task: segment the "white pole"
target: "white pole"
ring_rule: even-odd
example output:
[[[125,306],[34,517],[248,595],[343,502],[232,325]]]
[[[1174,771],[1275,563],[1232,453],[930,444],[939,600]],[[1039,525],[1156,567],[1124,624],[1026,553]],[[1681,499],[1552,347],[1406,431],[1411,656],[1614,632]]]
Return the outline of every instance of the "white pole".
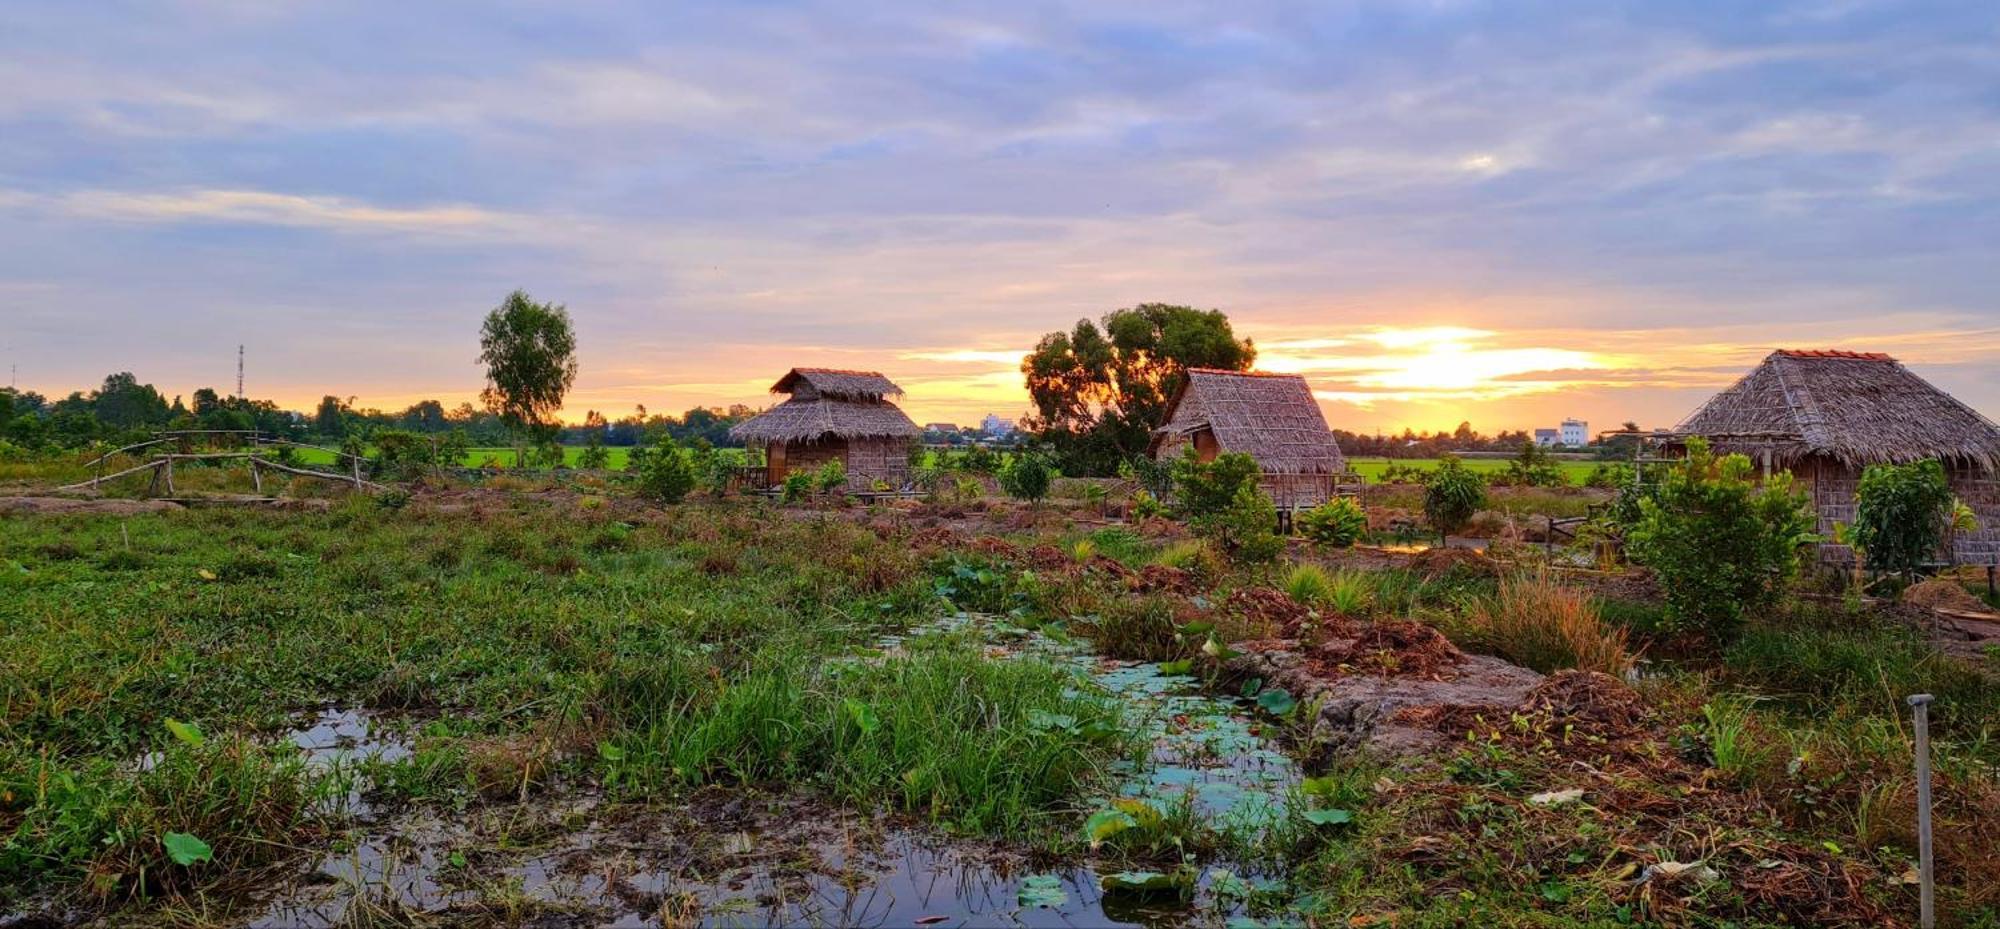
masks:
[[[1913,708],[1916,758],[1918,834],[1920,865],[1920,929],[1935,929],[1934,875],[1930,754],[1928,731],[1928,706],[1934,698],[1928,694],[1917,694],[1908,697],[1907,702]]]

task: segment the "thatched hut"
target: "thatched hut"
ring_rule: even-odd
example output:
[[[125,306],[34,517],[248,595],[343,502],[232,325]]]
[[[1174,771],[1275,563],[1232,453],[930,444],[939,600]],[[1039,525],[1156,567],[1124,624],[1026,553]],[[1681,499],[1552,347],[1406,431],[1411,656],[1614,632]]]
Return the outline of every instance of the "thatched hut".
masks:
[[[780,485],[790,473],[818,469],[831,459],[844,461],[850,490],[869,490],[878,480],[899,489],[909,481],[909,452],[922,430],[887,398],[903,391],[880,373],[819,368],[793,368],[772,387],[771,392],[789,394],[789,399],[731,429],[731,437],[766,451],[766,479],[770,487]]]
[[[1304,379],[1300,376],[1199,368],[1187,370],[1185,380],[1170,402],[1164,426],[1155,431],[1148,450],[1156,458],[1165,459],[1183,454],[1190,445],[1202,460],[1210,460],[1222,452],[1242,452],[1255,459],[1263,472],[1262,485],[1280,507],[1313,506],[1332,498],[1336,478],[1347,471],[1347,463]]]
[[[1927,382],[1884,353],[1780,350],[1769,355],[1756,369],[1700,407],[1676,428],[1676,435],[1704,437],[1717,451],[1745,453],[1766,471],[1789,470],[1804,484],[1818,509],[1821,535],[1831,539],[1834,523],[1853,521],[1859,475],[1868,465],[1938,459],[1945,466],[1956,494],[1977,512],[1979,530],[1955,537],[1952,553],[1960,564],[2000,565],[2000,428],[1976,411]],[[1852,552],[1844,546],[1823,544],[1822,559],[1834,563],[1852,563]]]

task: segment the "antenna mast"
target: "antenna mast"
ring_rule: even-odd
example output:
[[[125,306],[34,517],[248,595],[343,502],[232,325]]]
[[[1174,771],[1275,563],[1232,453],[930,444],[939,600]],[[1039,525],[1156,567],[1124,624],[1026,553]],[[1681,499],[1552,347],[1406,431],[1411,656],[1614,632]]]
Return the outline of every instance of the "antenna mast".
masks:
[[[244,398],[244,346],[239,344],[238,370],[237,372],[236,395],[239,400]]]

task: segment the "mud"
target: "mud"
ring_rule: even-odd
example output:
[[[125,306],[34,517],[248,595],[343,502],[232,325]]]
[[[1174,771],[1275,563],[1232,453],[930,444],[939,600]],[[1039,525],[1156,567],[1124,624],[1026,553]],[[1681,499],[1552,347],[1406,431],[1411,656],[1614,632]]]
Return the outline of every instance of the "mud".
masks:
[[[1303,705],[1320,707],[1310,724],[1309,741],[1329,757],[1363,751],[1386,757],[1407,756],[1443,747],[1450,737],[1407,711],[1449,707],[1473,708],[1503,715],[1522,704],[1544,677],[1538,673],[1488,656],[1459,655],[1449,674],[1422,677],[1341,671],[1300,653],[1298,643],[1287,639],[1245,644],[1246,652],[1230,660],[1228,668],[1236,676],[1261,679],[1291,691]]]

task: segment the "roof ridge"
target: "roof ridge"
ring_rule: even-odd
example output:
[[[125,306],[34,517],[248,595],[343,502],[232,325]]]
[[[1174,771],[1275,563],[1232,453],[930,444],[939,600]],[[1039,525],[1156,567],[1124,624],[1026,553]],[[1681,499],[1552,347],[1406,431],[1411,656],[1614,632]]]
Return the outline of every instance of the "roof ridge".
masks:
[[[1258,371],[1253,370],[1245,371],[1207,367],[1189,367],[1184,370],[1191,374],[1196,373],[1226,375],[1248,377],[1281,378],[1303,378],[1303,374],[1293,373]]]
[[[1895,358],[1883,352],[1864,352],[1836,349],[1776,349],[1773,354],[1796,358],[1819,358],[1895,362]]]

